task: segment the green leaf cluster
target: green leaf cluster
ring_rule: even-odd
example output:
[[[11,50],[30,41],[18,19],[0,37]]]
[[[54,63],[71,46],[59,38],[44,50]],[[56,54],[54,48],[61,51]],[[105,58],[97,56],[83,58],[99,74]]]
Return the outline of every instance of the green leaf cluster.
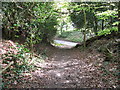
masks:
[[[108,19],[111,17],[115,18],[116,17],[117,17],[118,12],[114,10],[109,10],[99,13],[96,14],[99,20],[100,19],[105,19],[103,20]]]
[[[113,28],[109,28],[102,30],[101,29],[98,33],[98,36],[111,34],[113,32],[118,32],[118,28],[116,27],[111,27]]]

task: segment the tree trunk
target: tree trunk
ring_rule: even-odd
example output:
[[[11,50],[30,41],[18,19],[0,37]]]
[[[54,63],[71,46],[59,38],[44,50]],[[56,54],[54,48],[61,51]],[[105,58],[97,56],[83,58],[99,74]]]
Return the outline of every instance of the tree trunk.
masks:
[[[118,11],[118,22],[119,20],[118,28],[119,34],[120,32],[120,2],[119,0]]]
[[[86,48],[86,24],[87,26],[86,21],[86,13],[84,9],[84,26],[85,30],[83,31],[84,39],[83,37],[84,44],[84,48]]]
[[[62,34],[63,32],[63,27],[65,23],[64,20],[61,24],[60,29],[61,32],[59,33]]]
[[[113,22],[113,18],[111,16],[110,18],[110,27],[112,27]]]
[[[49,41],[46,33],[45,35],[44,33],[41,43],[45,43],[46,44],[51,45],[50,39]]]
[[[96,17],[94,17],[94,21],[95,19],[94,24],[94,32],[96,36],[97,34],[98,22]]]
[[[104,30],[104,20],[102,20],[102,30]]]
[[[86,48],[86,34],[84,30],[83,35],[84,33],[84,39],[83,37],[84,41],[83,39],[84,43],[84,48]]]

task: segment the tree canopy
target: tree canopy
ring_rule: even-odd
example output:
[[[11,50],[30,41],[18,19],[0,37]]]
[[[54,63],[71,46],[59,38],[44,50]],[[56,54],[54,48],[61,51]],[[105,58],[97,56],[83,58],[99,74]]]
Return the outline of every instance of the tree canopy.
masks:
[[[25,37],[28,43],[34,43],[42,41],[49,42],[51,41],[55,34],[57,30],[55,26],[57,25],[57,19],[58,15],[52,5],[53,5],[53,3],[45,2],[40,3],[36,2],[20,2],[22,3],[14,2],[3,2],[3,7],[2,9],[4,13],[3,22],[3,37],[11,39],[15,39],[17,37]],[[35,40],[34,41],[34,42],[31,41]]]

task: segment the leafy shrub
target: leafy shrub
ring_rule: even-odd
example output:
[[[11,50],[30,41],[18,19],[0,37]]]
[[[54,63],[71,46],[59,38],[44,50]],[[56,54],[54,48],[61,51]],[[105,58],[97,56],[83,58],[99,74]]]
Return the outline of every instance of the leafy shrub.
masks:
[[[111,27],[113,28],[109,28],[102,30],[101,29],[98,33],[98,36],[110,34],[113,32],[117,32],[118,30],[118,28],[116,27]]]
[[[42,3],[36,2],[3,2],[2,5],[2,11],[4,12],[3,19],[3,36],[4,38],[13,40],[17,38],[15,37],[20,37],[18,38],[24,37],[24,38],[29,46],[32,47],[33,47],[33,45],[42,41],[50,42],[56,33],[57,30],[55,26],[57,25],[57,21],[58,15],[54,8],[53,7],[54,2],[40,2]]]
[[[3,63],[1,64],[7,64],[7,65],[11,62],[13,61],[14,63],[8,68],[4,71],[2,73],[3,79],[3,83],[2,87],[5,88],[6,86],[11,84],[15,82],[19,82],[20,78],[19,80],[20,77],[19,76],[24,72],[28,72],[31,68],[30,64],[29,66],[28,64],[29,62],[28,58],[27,60],[24,54],[26,53],[30,53],[29,49],[25,48],[25,46],[23,45],[16,44],[16,46],[14,47],[10,46],[6,48],[9,49],[9,52],[4,53],[2,56]],[[6,47],[8,45],[7,43]],[[6,49],[5,45],[3,48],[5,47]],[[8,79],[9,77],[9,81]],[[15,52],[12,52],[13,51]]]

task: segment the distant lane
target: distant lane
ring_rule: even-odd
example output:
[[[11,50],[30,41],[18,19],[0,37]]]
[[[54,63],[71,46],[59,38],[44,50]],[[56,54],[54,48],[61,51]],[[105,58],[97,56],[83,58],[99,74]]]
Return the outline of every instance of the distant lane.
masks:
[[[74,47],[79,43],[77,43],[68,41],[60,40],[54,40],[54,42],[59,44],[63,44],[63,46]]]

